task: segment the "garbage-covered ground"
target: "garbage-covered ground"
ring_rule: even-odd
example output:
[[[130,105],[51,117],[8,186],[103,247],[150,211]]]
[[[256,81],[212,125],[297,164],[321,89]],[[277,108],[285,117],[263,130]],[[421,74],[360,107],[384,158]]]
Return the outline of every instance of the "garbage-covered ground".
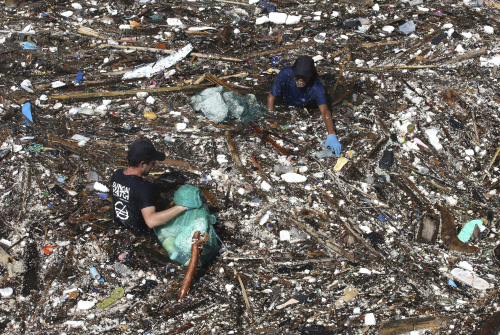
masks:
[[[498,228],[499,149],[499,92],[497,68],[500,63],[498,38],[500,10],[497,3],[438,1],[269,1],[178,1],[128,2],[7,0],[0,2],[0,72],[1,160],[0,167],[1,245],[0,328],[7,334],[141,333],[146,334],[262,334],[266,333],[343,334],[497,334],[499,330],[498,284],[500,255]],[[171,262],[155,236],[136,236],[113,223],[109,180],[115,168],[126,167],[126,148],[137,138],[149,138],[170,159],[158,164],[147,179],[169,191],[158,193],[158,210],[169,206],[176,188],[185,183],[200,187],[211,212],[217,216],[215,230],[222,241],[220,255],[209,264],[198,268],[186,299],[176,300],[187,267]],[[253,128],[234,119],[216,123],[192,111],[187,98],[217,84],[238,94],[255,94],[263,105],[276,74],[302,54],[313,56],[321,79],[327,88],[330,107],[343,148],[341,157],[316,158],[327,135],[319,110],[280,106],[253,121]],[[130,70],[150,65],[148,77],[136,78]],[[179,50],[164,65],[160,60]]]

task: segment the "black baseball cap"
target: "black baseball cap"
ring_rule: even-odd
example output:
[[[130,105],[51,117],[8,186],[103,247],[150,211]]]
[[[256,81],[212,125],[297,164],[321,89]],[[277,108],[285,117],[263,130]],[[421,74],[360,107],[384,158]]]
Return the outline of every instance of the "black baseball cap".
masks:
[[[314,61],[311,56],[301,55],[303,56],[299,56],[293,65],[292,68],[293,75],[298,75],[306,77],[311,77],[317,73],[314,63]]]
[[[129,148],[128,155],[128,160],[139,161],[146,161],[154,159],[154,160],[161,161],[165,160],[166,156],[164,153],[157,151],[152,143],[147,140],[143,139],[141,140],[137,140],[132,143]]]

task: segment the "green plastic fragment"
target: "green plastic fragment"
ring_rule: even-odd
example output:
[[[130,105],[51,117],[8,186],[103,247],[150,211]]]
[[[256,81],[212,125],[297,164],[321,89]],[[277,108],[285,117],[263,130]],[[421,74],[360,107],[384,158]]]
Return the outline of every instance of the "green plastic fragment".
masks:
[[[125,292],[123,288],[121,287],[116,287],[110,295],[110,297],[105,298],[105,299],[97,304],[97,307],[103,309],[108,307],[118,300],[122,298],[123,297]]]
[[[479,228],[483,225],[483,221],[478,219],[466,223],[458,235],[459,240],[463,242],[467,242],[473,234],[476,224]]]

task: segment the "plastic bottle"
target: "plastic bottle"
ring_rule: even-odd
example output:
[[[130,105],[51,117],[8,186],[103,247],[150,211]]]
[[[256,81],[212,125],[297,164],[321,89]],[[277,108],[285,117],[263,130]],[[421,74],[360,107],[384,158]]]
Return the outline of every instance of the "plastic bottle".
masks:
[[[95,267],[91,267],[90,269],[90,273],[94,279],[98,280],[101,279],[101,276],[98,271]]]
[[[485,2],[483,1],[470,1],[469,4],[469,6],[484,6],[485,4]]]
[[[278,164],[276,164],[273,169],[274,169],[275,172],[282,173],[296,173],[298,170],[299,169],[291,166],[286,166]]]

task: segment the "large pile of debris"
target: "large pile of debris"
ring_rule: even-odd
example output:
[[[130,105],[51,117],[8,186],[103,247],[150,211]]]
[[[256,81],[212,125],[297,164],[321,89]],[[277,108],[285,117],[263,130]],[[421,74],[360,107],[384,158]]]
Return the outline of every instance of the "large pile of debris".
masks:
[[[252,0],[248,2],[223,0],[76,2],[6,0],[1,2],[0,59],[0,223],[3,229],[0,234],[0,329],[12,334],[84,333],[233,334],[293,333],[316,334],[495,334],[499,332],[498,281],[500,261],[498,205],[500,135],[498,69],[500,62],[500,5],[492,2],[413,1],[333,1]],[[127,146],[140,137],[149,139],[169,157],[158,164],[147,179],[167,191],[157,193],[157,209],[169,207],[176,189],[186,183],[200,188],[210,212],[216,216],[215,232],[220,241],[220,254],[208,265],[198,267],[186,298],[176,299],[187,268],[171,261],[156,236],[137,236],[113,223],[109,180],[115,169],[126,166]],[[284,66],[290,66],[299,55],[311,55],[325,85],[343,155],[338,157],[323,148],[326,131],[319,110],[278,106],[277,111],[261,111],[273,80]],[[256,113],[240,114],[249,105]],[[205,105],[197,96],[215,100]],[[231,105],[220,112],[222,102]]]

